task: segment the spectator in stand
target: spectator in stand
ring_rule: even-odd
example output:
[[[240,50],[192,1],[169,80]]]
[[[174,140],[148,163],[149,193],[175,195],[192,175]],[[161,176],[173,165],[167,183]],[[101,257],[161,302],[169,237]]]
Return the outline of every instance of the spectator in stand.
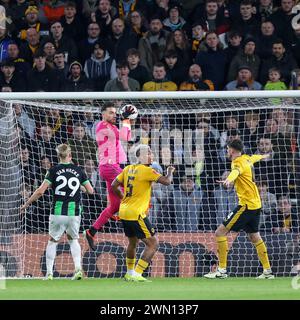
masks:
[[[28,114],[22,105],[18,103],[14,103],[13,106],[15,114],[18,124],[31,139],[33,139],[35,138],[35,134],[36,126],[35,121],[31,118],[30,118]]]
[[[271,226],[274,215],[276,216],[277,206],[277,200],[275,195],[268,190],[268,185],[267,181],[261,178],[260,180],[256,182],[260,196],[262,205],[261,213],[260,218],[260,228],[266,229],[266,231],[271,231]],[[265,179],[267,178],[266,176]]]
[[[8,45],[12,42],[11,38],[7,35],[7,31],[6,27],[3,26],[3,24],[0,24],[0,63],[7,60],[8,58]]]
[[[275,29],[273,23],[270,21],[266,21],[261,24],[261,33],[258,37],[257,46],[257,53],[260,57],[262,59],[269,59],[272,55],[272,49],[273,43],[277,40],[277,36],[275,34]]]
[[[182,16],[181,15],[181,8],[178,4],[174,3],[175,4],[170,5],[168,11],[168,16],[163,22],[164,28],[169,31],[174,32],[174,31],[183,29],[186,23],[186,22]]]
[[[293,42],[295,37],[294,32],[292,25],[292,20],[296,15],[296,13],[292,13],[292,10],[295,5],[295,1],[293,0],[281,0],[281,7],[275,12],[270,16],[270,21],[271,20],[275,28],[276,34],[279,38],[283,39],[284,47],[288,49],[290,49],[291,45]]]
[[[268,21],[273,13],[276,12],[277,8],[273,3],[273,0],[259,0],[259,3],[256,4],[256,15],[258,20],[262,22]],[[277,0],[276,2],[278,2]]]
[[[275,67],[279,69],[281,73],[282,79],[287,86],[289,83],[291,78],[290,75],[293,69],[297,68],[297,64],[295,60],[292,55],[286,52],[286,49],[281,39],[277,39],[273,44],[272,49],[272,57],[263,61],[261,68],[260,80],[263,84],[267,82],[268,78],[268,73],[269,69]]]
[[[216,90],[223,88],[225,76],[226,60],[226,55],[223,50],[220,44],[220,40],[215,32],[207,32],[205,42],[205,47],[206,51],[199,51],[196,57],[195,61],[201,68],[203,73],[203,77],[212,81],[214,84]]]
[[[59,143],[55,140],[53,136],[53,132],[50,126],[43,124],[39,130],[40,134],[38,135],[37,144],[38,150],[34,151],[37,155],[41,158],[45,156],[49,159],[51,163],[56,164],[58,163],[57,155],[55,150],[57,146]]]
[[[84,169],[88,179],[91,183],[91,184],[98,195],[104,194],[106,192],[101,184],[100,176],[99,175],[96,164],[92,156],[90,155],[86,155],[84,161]]]
[[[241,36],[237,31],[231,31],[229,32],[228,33],[228,47],[224,49],[224,52],[226,56],[226,60],[228,68],[229,70],[229,67],[232,61],[236,55],[237,55],[241,48],[242,37]]]
[[[268,74],[269,78],[265,86],[264,85],[264,90],[287,90],[287,88],[286,84],[282,81],[281,80],[281,73],[279,69],[277,68],[272,68],[270,69]]]
[[[8,60],[14,62],[15,68],[17,73],[22,77],[23,81],[27,79],[26,78],[28,72],[31,68],[28,62],[20,56],[20,51],[18,45],[15,43],[13,42],[8,45],[7,53],[8,51]]]
[[[239,125],[238,118],[238,117],[239,116],[230,114],[231,115],[226,116],[225,119],[225,129],[222,133],[221,131],[220,140],[220,144],[221,148],[224,148],[226,146],[229,133],[230,130],[238,130]]]
[[[82,40],[85,36],[85,27],[82,21],[77,14],[77,12],[76,3],[72,1],[67,1],[65,4],[64,11],[64,15],[60,20],[64,31],[64,35],[72,39],[77,43]]]
[[[94,48],[93,53],[89,59],[85,61],[84,70],[85,74],[87,78],[93,81],[95,91],[104,91],[105,86],[108,81],[117,78],[116,64],[115,60],[112,58],[106,48],[105,44],[98,41],[94,43]]]
[[[83,116],[83,120],[82,123],[85,129],[85,131],[88,137],[93,140],[96,141],[96,127],[100,120],[96,120],[93,112],[85,112]]]
[[[239,32],[242,36],[245,39],[249,37],[255,38],[259,34],[260,24],[258,20],[256,18],[254,12],[255,8],[252,1],[250,0],[242,0],[240,3],[240,18],[234,21],[233,25],[232,26],[232,30],[235,30]]]
[[[198,21],[196,21],[192,26],[192,37],[191,42],[192,58],[194,62],[194,60],[198,52],[200,44],[205,41],[206,31],[205,33],[204,27],[202,23]]]
[[[44,43],[43,48],[43,52],[45,55],[46,59],[46,63],[52,70],[54,67],[54,55],[56,51],[56,49],[53,42],[49,41],[48,41]]]
[[[214,85],[211,80],[207,79],[203,80],[202,77],[202,72],[200,66],[196,64],[194,64],[190,66],[189,71],[189,77],[187,81],[181,83],[179,89],[181,91],[213,91],[214,89]]]
[[[14,62],[8,60],[1,63],[0,85],[1,88],[7,86],[11,87],[12,91],[15,92],[22,92],[26,91],[26,83],[21,77],[15,70],[15,66]]]
[[[192,59],[191,52],[191,48],[189,42],[185,33],[183,30],[177,30],[170,34],[169,42],[168,40],[167,46],[166,50],[174,50],[177,52],[178,64],[187,68],[191,65]]]
[[[77,61],[75,61],[70,64],[69,71],[69,75],[67,80],[65,84],[64,91],[76,92],[87,91],[92,91],[93,89],[93,85],[91,81],[87,78],[83,72],[83,70],[82,65]]]
[[[290,139],[286,139],[283,134],[279,132],[279,127],[278,122],[275,118],[270,117],[266,122],[264,129],[264,134],[269,134],[271,137],[274,152],[278,153],[282,159],[285,157],[291,160],[292,156],[291,143]]]
[[[21,158],[20,156],[21,164],[21,173],[23,178],[24,176],[24,182],[29,185],[32,186],[33,186],[35,181],[36,175],[36,169],[32,160],[32,155],[31,157],[30,152],[27,147],[22,147],[21,150]]]
[[[28,9],[28,4],[26,0],[17,0],[16,3],[12,4],[11,7],[11,18],[14,23],[16,26],[20,24],[24,19],[26,10]]]
[[[297,62],[298,66],[300,66],[300,28],[298,28],[294,30],[294,35],[295,35],[293,43],[291,44],[292,50],[292,52]]]
[[[288,192],[288,165],[286,157],[282,158],[279,154],[275,152],[274,147],[272,143],[272,137],[269,135],[264,135],[259,138],[258,141],[256,154],[270,154],[270,157],[262,160],[254,166],[255,172],[255,176],[259,178],[260,176],[266,177],[269,187],[270,192],[275,194],[277,196]]]
[[[123,20],[125,20],[129,17],[130,13],[134,11],[135,10],[140,10],[141,12],[145,12],[146,10],[146,8],[143,2],[144,1],[136,0],[119,0],[118,2],[117,0],[118,6],[118,17]]]
[[[202,22],[206,27],[206,31],[214,31],[220,38],[225,36],[225,34],[230,28],[229,19],[225,17],[221,10],[219,11],[218,1],[216,0],[206,0],[205,4],[205,8],[203,14],[202,14],[200,19]]]
[[[146,68],[140,64],[140,54],[138,50],[134,48],[127,50],[127,60],[130,71],[129,73],[129,77],[138,81],[141,87],[147,82],[151,80],[150,74]]]
[[[93,22],[89,24],[88,23],[87,32],[87,38],[83,39],[79,44],[78,48],[79,52],[80,61],[84,66],[85,61],[90,57],[93,52],[93,47],[95,42],[99,41],[107,43],[107,39],[102,36],[100,28],[98,24]]]
[[[90,19],[92,13],[94,14],[96,11],[98,7],[99,0],[82,0],[82,14],[85,19],[86,20]]]
[[[200,212],[202,201],[202,192],[200,188],[200,190],[196,189],[195,184],[193,177],[184,176],[181,178],[181,182],[179,186],[179,190],[174,190],[173,195],[174,195],[174,199],[175,215],[177,232],[197,232],[199,227],[200,216]]]
[[[276,233],[292,233],[299,234],[300,232],[300,220],[299,215],[296,209],[292,207],[291,201],[288,195],[283,195],[279,197],[278,202],[278,209],[277,214],[272,216],[272,220],[273,232]]]
[[[1,88],[1,92],[13,92],[12,88],[9,86],[4,86]]]
[[[58,73],[61,79],[62,83],[65,83],[65,81],[67,78],[69,71],[69,66],[65,61],[65,55],[63,51],[56,51],[53,58],[54,65],[54,69],[57,70]]]
[[[254,38],[248,38],[244,41],[242,50],[239,51],[233,59],[230,65],[227,77],[227,82],[234,80],[236,76],[237,72],[241,66],[243,66],[247,65],[251,70],[253,79],[256,81],[259,75],[260,61],[260,60],[259,56],[255,53],[256,47],[256,43]]]
[[[149,11],[148,17],[152,17],[153,15],[157,15],[162,20],[166,19],[168,16],[169,9],[171,4],[172,4],[172,0],[155,0]]]
[[[105,86],[104,91],[140,91],[140,86],[139,82],[129,77],[129,68],[128,64],[125,60],[124,62],[117,63],[117,68],[116,66],[117,74],[117,78],[108,81]]]
[[[233,186],[227,188],[222,184],[221,184],[215,189],[214,194],[214,198],[216,202],[217,211],[216,216],[216,220],[217,225],[222,224],[227,214],[232,211],[237,204],[238,200],[234,189]],[[221,177],[220,176],[220,180],[226,180],[230,173],[230,171],[224,171]]]
[[[39,50],[41,46],[40,41],[40,36],[36,29],[34,28],[29,28],[26,33],[26,42],[24,41],[21,45],[20,49],[21,55],[30,65],[31,67],[33,64],[33,57],[38,50]]]
[[[253,76],[252,78],[252,73],[251,69],[247,66],[240,66],[238,70],[237,79],[228,83],[225,87],[225,90],[238,90],[242,87],[246,87],[248,91],[249,90],[260,90],[262,89],[262,85],[258,82],[254,81]]]
[[[291,140],[295,132],[295,130],[292,119],[288,118],[289,115],[287,111],[283,109],[274,109],[272,112],[272,118],[274,118],[278,123],[278,132],[280,132],[284,137]]]
[[[27,38],[27,30],[31,28],[35,29],[37,33],[38,33],[40,37],[45,37],[49,36],[49,32],[48,25],[44,24],[39,21],[38,12],[38,8],[35,6],[28,6],[28,7],[25,12],[25,19],[20,20],[16,21],[16,25],[17,29],[19,32],[18,37],[22,40],[26,40]]]
[[[64,29],[63,28],[61,22],[57,21],[52,23],[50,29],[51,35],[49,39],[47,39],[54,43],[56,50],[64,51],[66,60],[69,63],[77,59],[78,55],[78,50],[74,40],[68,37],[63,34]]]
[[[145,83],[143,86],[142,90],[145,91],[176,91],[177,89],[177,85],[173,82],[166,79],[166,69],[163,63],[159,62],[158,62],[154,64],[152,76],[153,74],[153,80]]]
[[[50,159],[45,156],[44,156],[40,158],[40,162],[38,166],[37,165],[36,180],[36,185],[40,185],[44,180],[47,173],[52,166]]]
[[[145,35],[144,37],[139,40],[138,50],[139,50],[141,58],[141,65],[145,66],[149,72],[151,72],[155,63],[161,61],[163,58],[164,53],[166,49],[169,32],[162,29],[163,27],[162,23],[159,17],[155,16],[151,18],[150,23],[149,31]]]
[[[98,8],[97,8],[96,12],[91,14],[91,22],[95,22],[99,25],[101,30],[103,34],[103,36],[107,36],[109,35],[111,31],[111,27],[113,19],[117,16],[117,10],[115,7],[111,6],[111,1],[109,0],[100,0],[98,4]]]
[[[47,109],[45,118],[43,119],[43,123],[44,123],[52,129],[53,137],[58,144],[66,143],[68,136],[67,119],[63,117],[62,113],[57,109]]]
[[[187,67],[184,65],[180,64],[180,62],[178,62],[178,58],[177,53],[175,50],[171,50],[166,52],[164,58],[166,70],[166,78],[171,81],[175,83],[176,83],[177,86],[186,79],[187,75]]]
[[[65,6],[64,1],[56,0],[50,0],[46,1],[43,1],[39,8],[39,14],[40,20],[44,23],[52,24],[53,23],[60,20],[64,14],[64,10]]]
[[[27,86],[28,91],[40,91],[53,92],[62,91],[62,85],[64,85],[60,82],[60,78],[57,72],[46,65],[46,58],[43,52],[38,51],[34,56],[34,66],[28,73],[27,77],[28,81]]]
[[[257,142],[259,137],[263,132],[263,127],[259,125],[260,123],[260,114],[255,112],[250,111],[245,114],[244,118],[243,139],[244,143],[250,146],[251,153],[252,155],[255,151],[257,147]]]
[[[87,156],[88,156],[92,155],[92,159],[96,164],[96,158],[97,152],[96,142],[90,139],[86,134],[84,126],[81,122],[78,122],[74,124],[73,133],[73,138],[68,140],[68,143],[71,148],[72,152],[72,158],[73,162],[77,165],[84,166],[84,162]]]
[[[146,23],[146,20],[142,14],[142,13],[136,10],[133,11],[129,13],[128,22],[131,29],[138,37],[139,39],[143,37],[146,33],[148,30]]]
[[[119,18],[116,19],[112,21],[112,33],[109,39],[111,43],[111,47],[113,48],[112,55],[113,58],[118,62],[122,61],[126,59],[126,53],[128,49],[133,48],[137,48],[138,42],[138,36],[133,32],[129,30],[127,32],[125,29],[125,25],[124,21]]]

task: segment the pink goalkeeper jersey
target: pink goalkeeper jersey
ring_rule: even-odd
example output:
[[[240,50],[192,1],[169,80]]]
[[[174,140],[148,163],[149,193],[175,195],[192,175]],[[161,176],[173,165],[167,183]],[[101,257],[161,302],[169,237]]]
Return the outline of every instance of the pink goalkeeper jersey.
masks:
[[[98,146],[99,161],[99,165],[116,164],[123,163],[127,161],[127,157],[120,140],[126,141],[130,140],[131,135],[131,131],[129,127],[124,126],[119,130],[117,126],[109,123],[105,121],[102,121],[97,124],[96,129],[96,139]]]

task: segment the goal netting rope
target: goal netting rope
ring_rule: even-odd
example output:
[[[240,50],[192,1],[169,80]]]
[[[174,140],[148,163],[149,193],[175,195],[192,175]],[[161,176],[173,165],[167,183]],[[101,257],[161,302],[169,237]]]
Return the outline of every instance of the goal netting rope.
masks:
[[[131,98],[127,95],[111,101],[118,107],[131,103],[139,109],[139,116],[132,124],[132,140],[123,144],[128,156],[128,163],[135,161],[134,152],[135,146],[141,143],[150,145],[155,155],[154,169],[164,172],[171,163],[176,169],[173,185],[166,187],[154,184],[149,217],[156,229],[159,242],[159,249],[147,271],[149,276],[159,277],[200,276],[215,268],[217,261],[214,231],[238,203],[234,189],[225,189],[216,182],[229,174],[230,162],[226,157],[226,145],[231,139],[240,138],[244,141],[246,154],[271,153],[271,159],[255,164],[255,176],[263,204],[260,225],[261,234],[267,245],[273,272],[279,276],[287,276],[296,270],[300,262],[299,251],[300,218],[299,211],[299,137],[300,99],[295,97],[242,98],[220,99],[212,96],[185,98],[160,98],[156,92],[151,98]],[[48,169],[57,162],[55,147],[61,143],[67,143],[71,146],[74,163],[83,167],[96,191],[94,195],[83,194],[83,207],[81,231],[89,227],[107,205],[106,187],[98,172],[98,158],[95,137],[95,126],[101,119],[101,107],[105,100],[100,93],[92,98],[73,99],[71,95],[66,99],[49,99],[49,95],[43,100],[27,99],[1,100],[0,105],[0,262],[6,271],[6,277],[43,277],[46,271],[45,252],[48,237],[48,225],[52,195],[50,190],[23,214],[19,211],[22,204],[42,182]],[[97,235],[97,252],[91,251],[81,235],[83,269],[87,277],[120,277],[126,272],[125,255],[127,242],[120,222],[112,218]],[[229,235],[230,250],[228,259],[228,271],[231,276],[254,276],[262,271],[255,251],[244,232]],[[74,268],[67,239],[65,235],[58,244],[54,276],[61,277],[72,276]],[[137,251],[139,256],[143,249],[142,243]]]

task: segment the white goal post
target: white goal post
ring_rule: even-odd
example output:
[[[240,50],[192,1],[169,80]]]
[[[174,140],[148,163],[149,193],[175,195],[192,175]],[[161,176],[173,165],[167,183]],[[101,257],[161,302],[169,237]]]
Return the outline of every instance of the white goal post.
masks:
[[[300,163],[300,91],[281,91],[158,92],[50,92],[0,93],[0,262],[8,277],[41,277],[45,275],[45,250],[48,239],[48,220],[51,204],[51,192],[49,192],[27,210],[25,214],[21,214],[20,207],[41,182],[48,168],[56,163],[55,146],[63,142],[70,144],[75,162],[85,169],[96,190],[96,196],[83,195],[82,231],[91,224],[107,204],[106,188],[98,172],[97,146],[95,140],[95,126],[101,119],[101,107],[105,101],[113,101],[118,108],[127,103],[133,103],[139,110],[139,116],[132,126],[132,140],[123,145],[128,154],[128,162],[133,161],[134,146],[143,143],[150,145],[155,155],[155,168],[163,172],[170,163],[176,167],[174,184],[169,187],[154,185],[149,217],[156,229],[159,242],[159,249],[147,273],[155,277],[201,276],[216,267],[217,255],[214,234],[215,229],[237,204],[234,190],[225,190],[216,181],[227,175],[231,165],[226,156],[226,143],[235,138],[241,138],[245,145],[245,152],[250,154],[271,152],[273,158],[255,165],[256,180],[262,197],[261,232],[267,246],[274,273],[279,276],[288,276],[300,266],[300,215],[299,211]],[[86,277],[120,277],[126,272],[125,255],[127,241],[123,234],[120,222],[111,220],[97,236],[97,252],[90,251],[85,241],[81,236],[83,270]],[[230,276],[254,276],[262,271],[254,249],[243,232],[229,236],[230,248],[228,266]],[[63,237],[58,246],[54,277],[70,277],[74,269],[67,240]],[[138,255],[144,248],[140,245]]]

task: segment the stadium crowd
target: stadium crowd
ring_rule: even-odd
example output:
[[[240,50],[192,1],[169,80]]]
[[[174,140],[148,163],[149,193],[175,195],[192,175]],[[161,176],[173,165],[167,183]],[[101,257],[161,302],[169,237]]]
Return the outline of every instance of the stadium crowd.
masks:
[[[39,1],[0,1],[6,13],[6,22],[0,24],[0,60],[1,64],[0,87],[2,92],[15,91],[141,91],[210,90],[277,90],[300,89],[300,29],[293,29],[292,20],[296,15],[292,10],[296,3],[292,0],[261,0],[257,1],[205,0],[174,1],[164,0],[127,0]],[[299,232],[299,215],[292,200],[298,198],[295,190],[299,180],[296,168],[299,164],[296,114],[279,107],[271,111],[212,114],[197,114],[189,118],[189,128],[204,130],[204,160],[199,160],[195,154],[191,174],[186,173],[186,165],[178,165],[174,184],[168,188],[154,187],[150,217],[160,231],[179,232],[213,231],[235,204],[236,198],[234,191],[219,186],[215,181],[229,174],[230,164],[226,157],[226,143],[232,139],[242,138],[247,154],[271,153],[273,157],[259,163],[255,169],[263,205],[261,227],[268,232]],[[17,116],[22,145],[21,158],[25,181],[21,196],[26,198],[42,180],[49,167],[57,162],[54,149],[59,143],[68,142],[72,149],[74,162],[84,167],[97,192],[92,196],[84,196],[84,229],[106,204],[105,188],[97,172],[97,152],[94,129],[99,118],[92,113],[62,112],[52,109],[39,110],[15,103],[14,108]],[[157,115],[139,118],[134,126],[146,131],[174,128],[186,129],[185,121]],[[28,232],[40,232],[47,229],[48,206],[50,194],[46,194],[27,216]],[[160,148],[158,171],[165,169],[164,160],[184,155],[182,150],[172,142],[170,147]],[[151,143],[148,135],[135,138],[133,142]],[[117,222],[112,221],[106,230],[118,232]]]

